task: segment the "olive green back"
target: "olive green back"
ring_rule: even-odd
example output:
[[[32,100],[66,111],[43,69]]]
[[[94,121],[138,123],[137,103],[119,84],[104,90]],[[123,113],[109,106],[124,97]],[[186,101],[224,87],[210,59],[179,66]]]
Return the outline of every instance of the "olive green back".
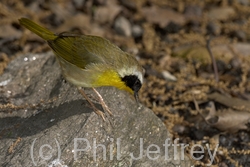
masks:
[[[59,34],[57,38],[52,41],[48,41],[49,45],[53,49],[57,56],[59,56],[71,63],[79,67],[84,68],[89,64],[98,63],[104,63],[112,65],[116,61],[113,56],[114,54],[116,58],[118,56],[125,53],[107,40],[97,36],[81,35],[69,33],[65,32],[67,33],[63,33]]]
[[[107,40],[97,36],[84,35],[74,34],[66,32],[57,35],[53,33],[47,29],[37,24],[30,20],[25,18],[19,19],[20,24],[36,34],[48,42],[49,46],[52,48],[56,55],[62,58],[70,63],[75,65],[81,68],[85,68],[88,64],[99,63],[105,63],[110,65],[114,65],[120,57],[120,55],[124,55],[124,52],[116,46],[111,43]]]

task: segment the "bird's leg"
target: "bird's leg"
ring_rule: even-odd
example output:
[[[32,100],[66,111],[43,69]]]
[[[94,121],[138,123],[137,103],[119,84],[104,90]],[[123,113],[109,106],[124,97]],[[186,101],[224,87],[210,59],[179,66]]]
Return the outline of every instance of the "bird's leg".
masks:
[[[105,110],[111,115],[113,115],[109,108],[104,101],[101,95],[96,89],[92,87],[93,90],[97,95],[99,99],[99,101],[101,104],[104,110]]]
[[[104,113],[100,111],[100,110],[95,107],[95,106],[88,97],[85,93],[81,88],[82,87],[78,87],[78,89],[82,96],[86,99],[93,109],[97,115],[101,116],[104,121],[105,121],[104,114]]]

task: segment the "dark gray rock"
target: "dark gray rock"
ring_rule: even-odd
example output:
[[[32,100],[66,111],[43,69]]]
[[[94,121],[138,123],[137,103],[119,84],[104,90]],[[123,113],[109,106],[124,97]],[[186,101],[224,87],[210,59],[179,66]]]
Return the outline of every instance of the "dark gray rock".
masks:
[[[107,115],[105,122],[88,107],[88,103],[84,100],[75,87],[69,83],[63,81],[58,64],[52,53],[20,56],[11,62],[5,72],[0,78],[0,141],[0,166],[6,167],[13,166],[17,167],[42,166],[78,167],[87,166],[99,166],[103,167],[120,166],[124,167],[129,166],[141,167],[152,166],[190,166],[190,160],[181,160],[179,155],[175,161],[173,147],[169,146],[169,150],[165,150],[164,144],[166,139],[171,139],[171,135],[167,131],[163,123],[148,109],[141,105],[139,107],[134,99],[127,93],[112,87],[99,88],[98,90],[113,113],[113,116]],[[147,157],[147,147],[153,143],[159,147],[159,153],[151,153]],[[141,152],[143,156],[137,160],[132,159],[132,154],[138,158]],[[140,138],[143,138],[143,149],[140,149]],[[167,151],[170,160],[165,160],[165,151]],[[157,151],[155,145],[149,149]],[[91,90],[87,90],[88,94],[92,94]],[[106,159],[102,154],[106,152]],[[155,157],[155,160],[151,160],[150,157]],[[99,104],[95,105],[101,109]],[[105,146],[106,150],[102,150]]]

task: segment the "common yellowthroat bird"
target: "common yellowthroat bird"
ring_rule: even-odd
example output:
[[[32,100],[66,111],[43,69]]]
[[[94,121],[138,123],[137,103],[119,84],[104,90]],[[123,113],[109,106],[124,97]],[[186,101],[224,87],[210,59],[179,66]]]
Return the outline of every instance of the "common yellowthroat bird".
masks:
[[[63,75],[67,81],[77,86],[79,91],[90,104],[96,113],[104,119],[103,112],[97,109],[81,88],[86,87],[92,88],[97,95],[104,110],[113,115],[103,100],[102,96],[97,92],[96,87],[109,86],[113,86],[119,89],[124,90],[134,95],[134,96],[138,103],[138,94],[143,82],[143,69],[135,58],[131,55],[123,51],[106,39],[96,36],[86,35],[82,35],[66,32],[56,34],[26,18],[19,19],[20,24],[47,41],[48,44],[52,49],[60,65]]]

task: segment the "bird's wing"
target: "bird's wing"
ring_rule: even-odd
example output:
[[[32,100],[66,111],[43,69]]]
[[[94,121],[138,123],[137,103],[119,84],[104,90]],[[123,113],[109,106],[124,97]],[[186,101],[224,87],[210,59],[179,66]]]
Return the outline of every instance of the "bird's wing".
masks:
[[[107,40],[97,36],[79,35],[66,33],[62,33],[57,36],[59,37],[52,41],[48,41],[49,44],[56,54],[56,55],[61,57],[70,63],[75,65],[81,68],[85,68],[88,65],[92,63],[96,64],[100,63],[104,63],[111,64],[116,60],[111,57],[116,56],[118,56],[124,52],[119,49],[119,48],[111,43]]]

